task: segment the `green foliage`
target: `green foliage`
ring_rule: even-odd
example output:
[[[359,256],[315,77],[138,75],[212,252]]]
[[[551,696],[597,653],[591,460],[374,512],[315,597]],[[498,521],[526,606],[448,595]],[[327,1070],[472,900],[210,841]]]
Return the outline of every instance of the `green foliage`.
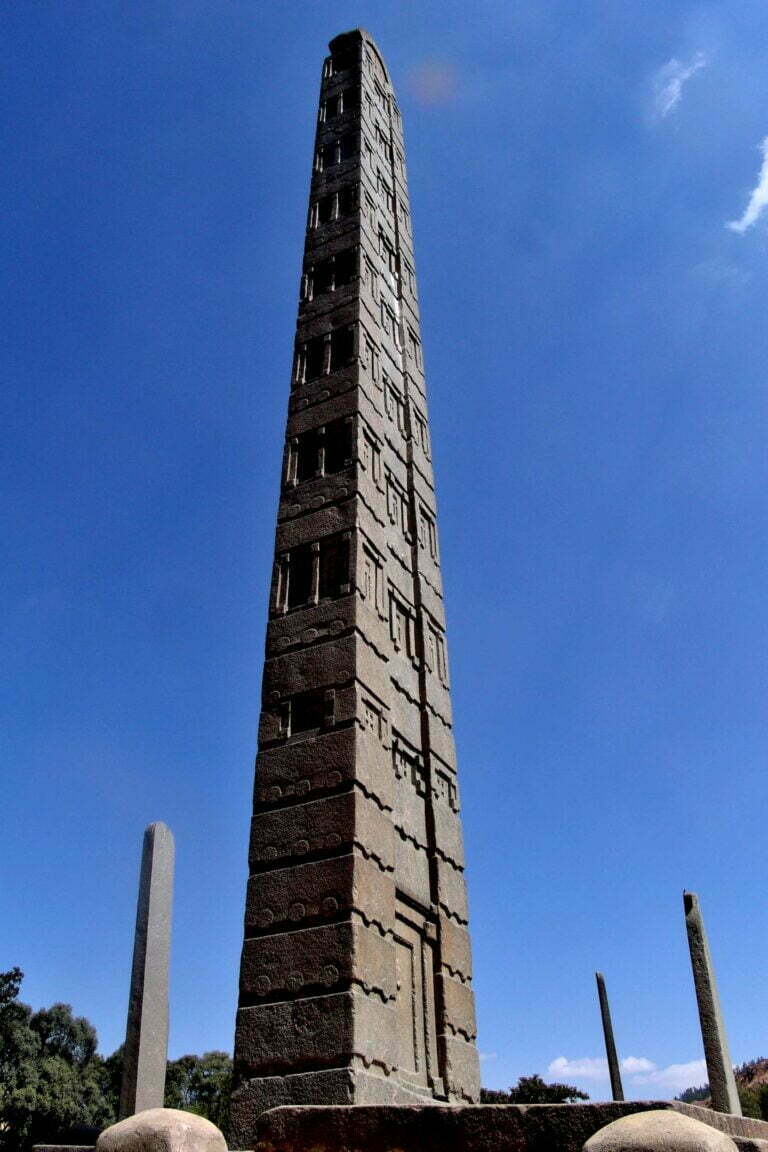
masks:
[[[737,1089],[743,1115],[750,1118],[763,1119],[759,1093],[755,1089],[744,1087],[737,1085]]]
[[[581,1100],[588,1100],[590,1096],[573,1086],[557,1083],[547,1084],[537,1073],[527,1077],[520,1077],[516,1086],[512,1087],[506,1092],[499,1090],[481,1089],[481,1103],[494,1104],[518,1104],[541,1103],[547,1104],[564,1103],[571,1103]]]
[[[95,1030],[87,1020],[73,1016],[70,1005],[60,1004],[34,1012],[29,1006],[17,1000],[23,976],[18,967],[0,974],[0,1148],[5,1152],[21,1152],[33,1143],[51,1140],[76,1127],[102,1127],[114,1121],[114,1109],[105,1088],[104,1061],[96,1054],[97,1039]]]
[[[232,1059],[226,1052],[210,1051],[201,1056],[186,1055],[168,1063],[165,1096],[165,1106],[194,1112],[209,1119],[226,1133],[228,1123],[229,1101],[232,1078]]]
[[[709,1099],[709,1085],[705,1084],[698,1087],[690,1087],[679,1094],[676,1099],[682,1102],[693,1104]]]

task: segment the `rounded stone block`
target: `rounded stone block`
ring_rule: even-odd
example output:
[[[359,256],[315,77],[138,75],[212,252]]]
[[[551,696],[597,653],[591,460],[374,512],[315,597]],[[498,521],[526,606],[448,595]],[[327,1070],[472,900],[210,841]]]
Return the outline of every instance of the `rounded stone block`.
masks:
[[[97,1152],[227,1152],[227,1146],[223,1135],[217,1127],[207,1119],[189,1112],[174,1109],[154,1108],[137,1113],[108,1128],[99,1136],[96,1146]]]
[[[736,1145],[730,1137],[700,1121],[674,1111],[665,1109],[640,1112],[625,1116],[598,1130],[583,1146],[584,1152],[736,1152]]]

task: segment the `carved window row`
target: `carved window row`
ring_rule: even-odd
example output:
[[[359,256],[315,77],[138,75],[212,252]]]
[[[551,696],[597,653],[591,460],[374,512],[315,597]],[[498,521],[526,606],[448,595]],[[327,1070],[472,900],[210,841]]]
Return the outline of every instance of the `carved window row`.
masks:
[[[341,135],[337,138],[322,145],[317,150],[315,160],[315,172],[325,172],[340,164],[356,157],[359,152],[359,135],[356,131]]]
[[[311,429],[291,439],[288,452],[286,471],[286,484],[295,485],[315,478],[337,473],[350,465],[353,459],[353,419],[350,415]]]
[[[327,78],[348,70],[357,68],[358,62],[358,57],[355,49],[339,50],[325,59],[324,66],[324,77]]]
[[[309,301],[318,296],[335,291],[340,287],[350,284],[359,274],[359,248],[355,246],[341,251],[336,254],[308,267],[303,277],[302,290],[302,299]]]
[[[282,736],[287,737],[302,733],[309,733],[334,726],[335,720],[335,690],[319,688],[297,694],[282,702],[280,709],[280,728]]]
[[[359,203],[359,187],[357,183],[344,186],[335,192],[319,198],[310,205],[309,228],[315,228],[319,226],[350,215],[354,213]]]
[[[279,556],[275,611],[282,614],[294,609],[314,605],[326,599],[334,599],[347,594],[351,591],[350,575],[351,533],[346,531],[313,542],[297,546]]]
[[[328,97],[321,101],[319,120],[326,123],[348,112],[360,110],[360,89],[358,85],[351,85]]]
[[[298,385],[308,382],[344,367],[350,363],[354,356],[355,348],[355,327],[350,325],[341,327],[310,339],[297,347],[295,380]]]

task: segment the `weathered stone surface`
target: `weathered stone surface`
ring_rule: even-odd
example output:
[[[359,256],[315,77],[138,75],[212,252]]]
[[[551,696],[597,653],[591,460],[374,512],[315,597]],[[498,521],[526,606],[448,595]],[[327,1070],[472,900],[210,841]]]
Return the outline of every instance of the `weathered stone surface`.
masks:
[[[291,1102],[396,1103],[418,1099],[475,1100],[479,1092],[469,938],[433,478],[401,123],[388,73],[370,36],[358,30],[332,40],[322,82],[285,448],[267,631],[235,1053],[234,1141],[248,1148],[259,1108]]]
[[[740,1115],[741,1110],[715,978],[714,970],[697,895],[691,892],[684,892],[683,897],[688,941],[695,986],[712,1106],[717,1111]]]
[[[393,941],[383,936],[379,930],[360,924],[346,922],[245,940],[240,975],[241,1004],[246,1000],[256,1003],[261,999],[279,997],[300,993],[304,995],[349,988],[353,982],[360,984],[366,993],[377,993],[385,1000],[394,1000],[397,993]]]
[[[599,1130],[584,1143],[584,1152],[735,1152],[736,1146],[729,1136],[694,1118],[669,1110],[653,1110],[622,1117]]]
[[[254,1130],[256,1152],[338,1152],[339,1148],[371,1152],[486,1152],[497,1149],[504,1152],[582,1152],[583,1146],[594,1134],[622,1117],[662,1110],[669,1118],[678,1115],[701,1121],[715,1136],[724,1131],[745,1150],[768,1134],[768,1123],[736,1117],[673,1101],[635,1101],[569,1105],[485,1106],[444,1107],[438,1104],[404,1107],[280,1107],[259,1118]]]
[[[168,1031],[168,975],[170,952],[174,859],[174,843],[171,831],[163,822],[148,825],[144,835],[125,1046],[125,1054],[119,1113],[122,1119],[142,1110],[162,1107],[165,1086]]]
[[[307,923],[357,915],[364,923],[375,926],[382,932],[391,931],[395,915],[395,891],[393,874],[384,872],[376,862],[358,854],[350,853],[340,857],[254,874],[248,882],[245,919],[246,933],[273,932],[277,929],[293,930]]]
[[[96,1146],[97,1152],[227,1152],[227,1146],[223,1135],[215,1125],[203,1117],[181,1110],[161,1108],[151,1108],[129,1117],[108,1128],[99,1136]]]
[[[239,1008],[236,1027],[236,1072],[240,1078],[249,1079],[258,1076],[284,1075],[295,1069],[344,1067],[357,1060],[364,1066],[378,1065],[387,1074],[396,1067],[397,1023],[394,1007],[377,997],[354,991]]]

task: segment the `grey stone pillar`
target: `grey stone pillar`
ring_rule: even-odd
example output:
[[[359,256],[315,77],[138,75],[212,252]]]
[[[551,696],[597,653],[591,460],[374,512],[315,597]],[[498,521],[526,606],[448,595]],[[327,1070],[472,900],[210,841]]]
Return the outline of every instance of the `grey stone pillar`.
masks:
[[[604,977],[601,972],[595,972],[601,1014],[605,1046],[611,1085],[612,1097],[613,1101],[623,1101],[624,1097],[619,1065],[615,1043]]]
[[[697,896],[695,893],[684,891],[683,895],[687,933],[712,1104],[714,1110],[741,1116],[741,1109],[716,984],[713,965]]]
[[[161,821],[148,826],[144,834],[125,1047],[125,1061],[121,1091],[119,1115],[120,1120],[143,1110],[163,1107],[167,1057],[168,1027],[168,987],[174,860],[174,840],[170,829]]]

